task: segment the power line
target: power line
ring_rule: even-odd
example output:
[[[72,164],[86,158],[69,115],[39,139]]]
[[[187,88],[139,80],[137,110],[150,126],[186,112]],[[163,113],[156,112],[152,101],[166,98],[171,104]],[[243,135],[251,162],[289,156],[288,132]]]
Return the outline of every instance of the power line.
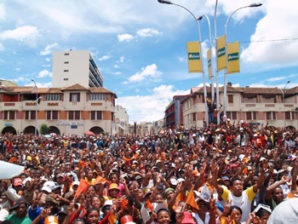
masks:
[[[242,43],[255,43],[268,42],[272,42],[287,41],[297,41],[298,39],[298,37],[294,38],[293,38],[277,39],[266,40],[250,41],[239,41]]]

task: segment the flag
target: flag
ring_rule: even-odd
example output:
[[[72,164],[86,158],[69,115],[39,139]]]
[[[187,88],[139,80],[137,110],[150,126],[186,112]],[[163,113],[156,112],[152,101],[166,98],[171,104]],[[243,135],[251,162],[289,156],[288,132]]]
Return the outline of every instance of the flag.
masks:
[[[196,209],[199,210],[199,208],[196,202],[195,197],[194,191],[193,187],[192,187],[188,195],[186,200],[186,204],[187,204]]]
[[[98,184],[107,183],[110,181],[108,181],[104,178],[100,176],[98,176],[95,181],[94,184],[94,185]]]
[[[212,61],[211,52],[211,48],[209,48],[207,52],[207,59],[208,69],[208,73],[209,79],[211,79],[213,75],[212,72]]]
[[[189,73],[202,72],[201,58],[200,51],[200,46],[199,42],[187,42],[187,49],[188,59]]]
[[[220,71],[226,68],[226,56],[225,49],[226,41],[226,37],[224,34],[223,36],[216,39],[217,51],[217,71]]]
[[[228,69],[227,74],[235,73],[239,73],[240,71],[239,54],[240,56],[240,42],[238,41],[239,42],[229,43],[228,46]]]
[[[76,199],[82,194],[80,193],[85,193],[89,185],[88,184],[83,178],[82,180],[81,178],[80,183],[74,197]]]

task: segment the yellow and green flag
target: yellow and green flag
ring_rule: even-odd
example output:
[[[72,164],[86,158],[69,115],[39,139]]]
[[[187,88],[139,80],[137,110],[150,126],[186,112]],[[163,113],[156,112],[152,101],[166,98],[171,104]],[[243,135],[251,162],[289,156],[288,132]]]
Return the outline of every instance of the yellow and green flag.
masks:
[[[187,42],[187,49],[188,59],[189,73],[202,72],[201,57],[200,50],[200,46],[199,42]]]
[[[228,69],[227,74],[235,73],[239,73],[240,71],[240,64],[239,60],[240,56],[240,42],[238,41],[239,42],[229,43],[228,46]]]
[[[211,48],[209,48],[207,52],[207,58],[208,70],[208,74],[210,80],[212,77],[212,63],[211,59],[212,61],[211,56]]]
[[[226,54],[225,50],[226,40],[226,36],[224,35],[220,37],[216,40],[217,46],[217,71],[220,71],[226,68]]]

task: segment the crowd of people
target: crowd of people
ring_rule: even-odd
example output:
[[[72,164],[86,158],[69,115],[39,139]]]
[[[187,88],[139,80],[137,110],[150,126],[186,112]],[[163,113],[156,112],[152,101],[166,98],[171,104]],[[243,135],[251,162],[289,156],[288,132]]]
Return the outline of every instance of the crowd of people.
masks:
[[[181,127],[174,130],[166,128],[156,135],[139,136],[135,135],[95,136],[44,136],[4,134],[0,136],[0,160],[24,166],[24,171],[11,179],[0,179],[0,223],[24,224],[28,223],[39,224],[104,224],[129,224],[133,223],[156,224],[178,224],[183,223],[204,224],[211,223],[232,224],[298,223],[298,206],[297,177],[298,167],[297,150],[298,136],[295,128],[276,128],[272,126],[253,125],[242,121],[232,125],[228,119],[226,123],[188,130]]]

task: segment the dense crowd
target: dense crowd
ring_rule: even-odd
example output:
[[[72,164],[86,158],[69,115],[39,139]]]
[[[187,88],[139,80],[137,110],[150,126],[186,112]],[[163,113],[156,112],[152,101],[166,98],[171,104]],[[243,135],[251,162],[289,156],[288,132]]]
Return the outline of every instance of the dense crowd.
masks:
[[[134,223],[155,224],[196,223],[200,224],[215,223],[229,224],[250,223],[258,224],[273,223],[298,223],[297,174],[298,168],[297,149],[298,137],[295,129],[286,129],[248,124],[242,121],[232,125],[229,120],[224,124],[187,130],[182,127],[174,130],[166,128],[155,135],[139,136],[135,135],[115,136],[43,136],[5,134],[0,136],[0,160],[24,166],[24,171],[19,175],[11,179],[3,179],[0,183],[0,223],[24,224],[28,223],[39,224],[73,224]]]

